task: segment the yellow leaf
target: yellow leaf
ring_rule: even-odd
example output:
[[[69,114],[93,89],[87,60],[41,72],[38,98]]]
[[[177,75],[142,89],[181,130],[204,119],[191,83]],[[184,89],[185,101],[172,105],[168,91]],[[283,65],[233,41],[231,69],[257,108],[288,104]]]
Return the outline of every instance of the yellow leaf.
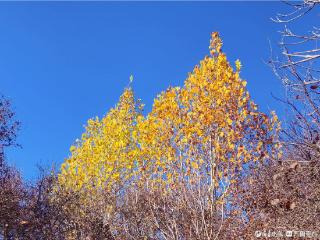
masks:
[[[195,162],[191,162],[191,165],[193,169],[198,169],[199,167],[197,163]]]
[[[72,152],[76,150],[76,147],[72,145],[70,148],[70,152]]]
[[[229,118],[227,120],[228,125],[231,125],[233,121]]]
[[[236,63],[236,70],[239,71],[240,71],[240,70],[242,66],[240,60],[238,60],[240,59],[236,60],[235,65]]]

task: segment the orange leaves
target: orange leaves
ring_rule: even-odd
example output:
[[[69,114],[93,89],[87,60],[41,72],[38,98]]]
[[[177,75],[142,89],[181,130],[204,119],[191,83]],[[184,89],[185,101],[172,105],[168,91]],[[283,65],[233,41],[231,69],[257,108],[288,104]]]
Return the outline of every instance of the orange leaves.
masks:
[[[233,122],[229,117],[226,121],[228,125],[232,125]]]
[[[107,185],[111,187],[113,183],[118,182],[123,178],[127,178],[131,174],[138,151],[137,140],[136,122],[139,115],[139,107],[135,100],[131,89],[126,89],[115,108],[111,109],[107,115],[100,120],[97,118],[89,120],[85,132],[77,143],[77,147],[73,145],[70,149],[72,155],[66,161],[59,177],[59,182],[64,184],[66,188],[77,190],[84,186],[89,189],[92,188],[93,193],[98,188]],[[93,188],[92,182],[96,183]],[[126,177],[123,176],[125,173]]]
[[[212,37],[210,43],[209,50],[210,48],[210,53],[212,56],[216,54],[219,54],[221,51],[222,45],[222,41],[220,37],[219,38],[219,33],[217,32],[213,32],[211,36]]]
[[[196,170],[199,168],[199,167],[198,163],[195,162],[191,162],[191,167]]]
[[[231,66],[222,50],[222,42],[217,33],[213,33],[210,45],[210,56],[205,57],[188,76],[182,87],[170,87],[155,98],[152,110],[147,116],[143,117],[141,113],[142,104],[135,102],[132,89],[126,89],[115,108],[111,109],[105,118],[89,120],[86,131],[77,147],[71,147],[71,156],[66,162],[60,175],[61,182],[77,183],[77,187],[88,183],[93,179],[99,186],[108,181],[110,186],[121,183],[121,179],[131,179],[131,182],[138,181],[139,186],[144,185],[147,180],[162,188],[167,184],[172,188],[174,182],[188,179],[189,183],[212,184],[211,188],[220,188],[227,180],[232,183],[244,164],[261,160],[273,154],[280,124],[274,112],[270,118],[258,110],[257,105],[252,101],[246,88],[247,82],[240,78],[241,63],[237,59],[235,71]],[[73,181],[65,181],[69,177]]]
[[[236,60],[235,64],[236,66],[236,71],[239,72],[242,66],[240,60],[238,60],[240,59]]]

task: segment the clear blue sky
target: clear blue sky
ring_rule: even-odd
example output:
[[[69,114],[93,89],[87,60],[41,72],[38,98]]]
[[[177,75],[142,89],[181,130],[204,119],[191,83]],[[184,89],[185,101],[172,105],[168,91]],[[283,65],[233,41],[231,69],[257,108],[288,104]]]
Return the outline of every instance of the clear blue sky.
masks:
[[[117,101],[124,88],[128,83],[130,74],[134,74],[134,86],[137,97],[141,98],[146,105],[146,112],[150,111],[154,96],[171,85],[182,85],[188,73],[207,53],[211,31],[219,31],[224,41],[223,49],[232,63],[239,57],[243,65],[242,77],[248,81],[248,87],[254,99],[264,111],[275,108],[281,115],[282,107],[271,97],[271,92],[279,96],[282,90],[279,83],[268,66],[263,62],[270,54],[268,40],[272,41],[274,45],[279,39],[278,31],[282,27],[269,20],[277,12],[286,9],[282,3],[274,2],[143,2],[119,3],[99,2],[91,3],[61,2],[7,3],[1,2],[0,7],[0,92],[12,100],[18,118],[23,124],[17,141],[24,147],[10,149],[7,153],[9,163],[19,168],[27,179],[34,180],[38,173],[36,165],[60,164],[68,155],[70,146],[83,132],[83,126],[89,118],[105,114]]]

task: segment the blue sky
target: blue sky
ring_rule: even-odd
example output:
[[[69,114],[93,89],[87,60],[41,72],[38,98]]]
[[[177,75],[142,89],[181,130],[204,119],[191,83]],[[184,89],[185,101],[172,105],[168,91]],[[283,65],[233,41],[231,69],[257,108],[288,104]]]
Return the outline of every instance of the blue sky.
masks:
[[[262,110],[275,109],[282,115],[283,109],[270,93],[280,96],[282,91],[279,83],[268,66],[264,62],[270,56],[269,39],[275,46],[280,37],[277,32],[282,26],[271,22],[270,17],[287,8],[280,2],[99,2],[57,2],[9,3],[1,2],[0,7],[0,92],[11,99],[18,118],[22,123],[22,128],[19,134],[18,141],[23,148],[12,148],[7,151],[8,162],[19,168],[27,179],[32,180],[38,175],[37,164],[49,166],[53,163],[60,164],[68,155],[70,146],[83,132],[83,126],[89,118],[103,115],[116,103],[124,88],[128,83],[130,74],[134,75],[134,88],[137,97],[141,98],[146,105],[146,112],[150,111],[154,97],[169,86],[182,85],[188,73],[207,53],[211,31],[219,31],[224,43],[223,49],[232,63],[239,57],[243,66],[242,77],[248,81],[248,88],[253,98]],[[312,17],[305,19],[305,23],[312,22]],[[298,24],[297,29],[302,29],[304,25]]]

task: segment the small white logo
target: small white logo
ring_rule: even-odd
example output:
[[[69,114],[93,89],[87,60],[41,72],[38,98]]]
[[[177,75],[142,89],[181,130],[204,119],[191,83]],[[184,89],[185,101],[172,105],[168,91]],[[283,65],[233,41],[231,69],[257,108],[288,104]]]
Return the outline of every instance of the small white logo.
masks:
[[[262,234],[261,231],[255,231],[255,237],[261,237]]]
[[[286,231],[286,237],[292,237],[293,236],[293,232],[291,231]]]

